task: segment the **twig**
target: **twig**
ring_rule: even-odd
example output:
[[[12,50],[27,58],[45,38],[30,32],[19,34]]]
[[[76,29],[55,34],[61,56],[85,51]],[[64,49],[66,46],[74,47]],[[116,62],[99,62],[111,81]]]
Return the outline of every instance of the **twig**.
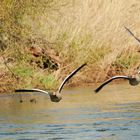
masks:
[[[3,55],[2,57],[4,61],[4,64],[9,71],[11,72],[15,79],[17,79],[17,77],[11,69],[7,64],[5,59]]]

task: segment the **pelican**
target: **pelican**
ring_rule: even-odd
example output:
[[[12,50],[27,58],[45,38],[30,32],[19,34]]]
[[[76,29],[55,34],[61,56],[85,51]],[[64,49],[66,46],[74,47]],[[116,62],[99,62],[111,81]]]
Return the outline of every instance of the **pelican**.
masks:
[[[38,92],[43,93],[49,95],[52,102],[59,102],[62,98],[61,91],[66,82],[73,76],[82,68],[87,64],[85,63],[73,71],[64,79],[56,92],[50,92],[39,89],[16,89],[15,92]]]
[[[140,43],[140,39],[135,36],[131,31],[129,31],[131,30],[126,27],[124,27],[130,34],[131,35]]]
[[[112,81],[116,79],[124,79],[128,80],[130,85],[135,86],[139,84],[140,82],[140,70],[136,75],[128,76],[114,76],[111,78],[102,83],[100,86],[95,89],[95,93],[97,93],[106,85]]]

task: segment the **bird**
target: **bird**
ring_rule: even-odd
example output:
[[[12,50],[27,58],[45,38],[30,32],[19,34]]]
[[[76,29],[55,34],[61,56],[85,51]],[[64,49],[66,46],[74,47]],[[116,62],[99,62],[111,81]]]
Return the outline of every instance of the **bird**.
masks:
[[[62,98],[61,92],[63,87],[68,80],[72,77],[82,68],[88,64],[85,63],[81,65],[81,66],[74,70],[67,76],[66,77],[62,82],[59,87],[57,91],[52,92],[46,91],[39,89],[16,89],[15,92],[38,92],[46,94],[50,96],[50,100],[53,102],[59,102]]]
[[[135,86],[139,84],[140,82],[140,70],[136,75],[128,76],[122,76],[124,75],[120,76],[114,76],[104,82],[98,87],[94,90],[95,92],[96,93],[97,93],[106,85],[112,81],[116,79],[124,79],[128,80],[130,85]]]
[[[135,36],[129,28],[125,27],[124,27],[130,34],[131,35],[140,43],[140,39]]]

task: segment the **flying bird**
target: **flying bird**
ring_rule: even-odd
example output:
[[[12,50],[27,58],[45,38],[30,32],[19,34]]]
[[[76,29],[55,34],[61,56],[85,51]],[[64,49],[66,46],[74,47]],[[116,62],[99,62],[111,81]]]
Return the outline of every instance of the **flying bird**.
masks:
[[[135,86],[139,84],[140,82],[140,70],[136,75],[128,76],[114,76],[111,78],[102,83],[100,86],[95,89],[95,93],[97,93],[106,85],[112,81],[116,79],[124,79],[128,80],[130,85]]]
[[[82,68],[87,64],[85,63],[73,71],[64,79],[56,92],[50,92],[39,89],[16,89],[15,92],[38,92],[43,93],[49,95],[52,102],[59,102],[62,98],[61,92],[63,87],[67,81],[71,78]]]
[[[140,43],[140,39],[135,36],[132,32],[131,30],[126,27],[124,27],[130,34],[131,35]]]

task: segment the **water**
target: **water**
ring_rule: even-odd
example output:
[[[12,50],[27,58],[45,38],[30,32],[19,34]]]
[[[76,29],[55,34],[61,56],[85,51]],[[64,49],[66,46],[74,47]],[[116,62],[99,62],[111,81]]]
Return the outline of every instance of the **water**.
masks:
[[[23,101],[22,103],[19,102],[20,98],[20,95],[13,96],[1,95],[0,100],[0,140],[64,140],[103,140],[139,140],[140,138],[140,92],[139,94],[140,86],[132,87],[127,84],[118,84],[116,85],[111,85],[107,86],[98,94],[94,94],[93,89],[95,87],[81,88],[76,88],[63,90],[63,99],[58,103],[54,103],[50,102],[49,98],[45,96],[38,94],[28,94],[22,97]],[[29,100],[36,97],[37,101],[35,102],[30,102]]]

